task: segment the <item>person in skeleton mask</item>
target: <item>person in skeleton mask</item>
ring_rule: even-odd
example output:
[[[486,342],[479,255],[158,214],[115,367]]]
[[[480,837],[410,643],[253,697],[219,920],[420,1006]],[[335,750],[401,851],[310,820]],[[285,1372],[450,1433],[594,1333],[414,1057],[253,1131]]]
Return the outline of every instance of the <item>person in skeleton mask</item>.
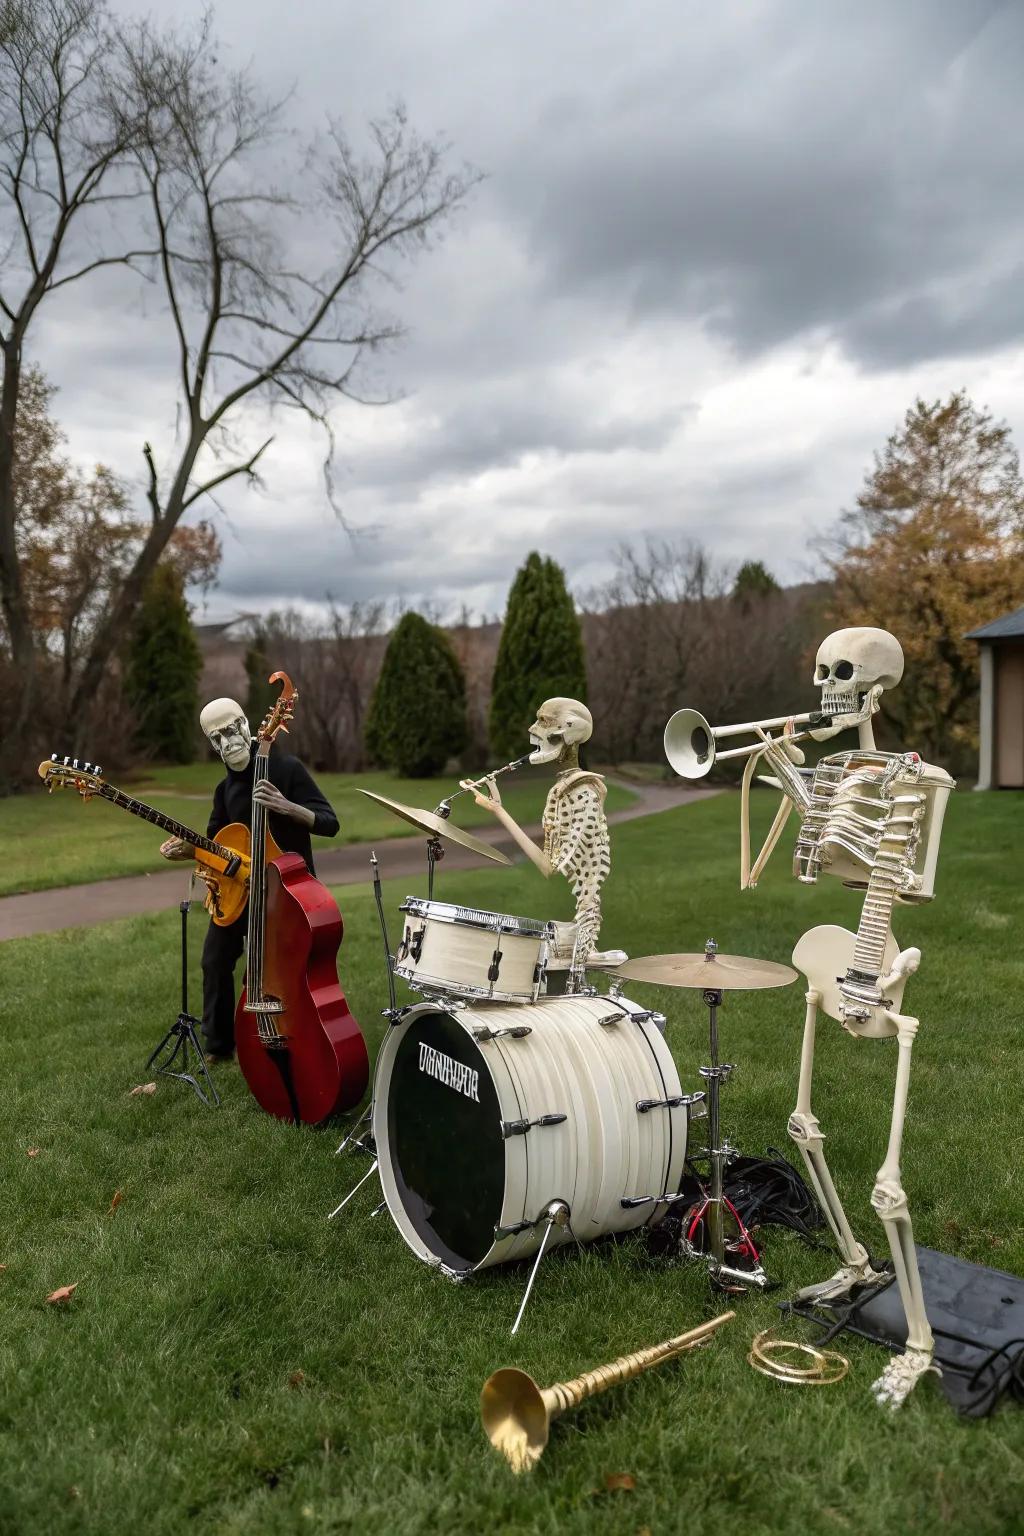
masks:
[[[215,789],[207,836],[214,838],[226,826],[235,822],[250,827],[253,795],[269,810],[269,831],[282,851],[300,854],[313,874],[311,835],[334,837],[340,828],[336,814],[303,764],[274,745],[270,753],[268,778],[253,790],[255,755],[249,723],[241,706],[233,699],[223,698],[208,703],[200,714],[200,725],[227,772]],[[209,1060],[230,1059],[234,1054],[235,967],[242,954],[247,923],[245,915],[224,928],[211,922],[203,946],[203,1029]],[[194,850],[180,839],[170,838],[161,845],[160,853],[169,860],[188,860]]]
[[[558,763],[558,774],[546,800],[543,816],[543,847],[538,847],[506,810],[493,776],[486,780],[488,794],[474,789],[470,780],[462,781],[462,787],[472,789],[477,803],[489,809],[513,837],[520,848],[546,878],[557,872],[568,879],[576,904],[575,922],[571,935],[570,992],[582,985],[585,966],[618,963],[625,957],[618,951],[603,954],[595,949],[601,926],[601,889],[611,870],[610,841],[604,810],[606,783],[602,776],[579,768],[579,746],[591,738],[593,727],[591,712],[578,700],[557,697],[544,701],[529,732],[532,748],[530,763]]]

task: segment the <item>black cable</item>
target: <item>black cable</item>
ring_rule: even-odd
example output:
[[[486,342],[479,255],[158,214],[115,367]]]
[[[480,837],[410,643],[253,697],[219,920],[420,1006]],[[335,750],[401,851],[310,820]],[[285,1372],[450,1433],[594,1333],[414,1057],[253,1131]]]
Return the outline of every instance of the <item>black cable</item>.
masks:
[[[825,1225],[823,1215],[815,1197],[797,1170],[777,1148],[768,1147],[763,1158],[738,1157],[731,1162],[726,1171],[725,1191],[743,1222],[750,1229],[771,1225],[787,1227],[795,1231],[812,1247],[828,1247],[813,1235]]]

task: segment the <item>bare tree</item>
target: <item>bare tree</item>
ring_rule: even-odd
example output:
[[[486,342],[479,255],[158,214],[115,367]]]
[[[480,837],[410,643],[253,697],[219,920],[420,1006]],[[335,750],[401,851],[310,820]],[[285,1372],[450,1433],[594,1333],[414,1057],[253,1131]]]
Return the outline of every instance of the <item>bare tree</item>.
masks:
[[[262,682],[271,669],[282,668],[292,677],[301,698],[290,738],[292,746],[318,770],[355,771],[368,766],[363,741],[364,721],[386,648],[387,631],[394,616],[382,601],[356,602],[344,608],[329,601],[325,620],[311,620],[293,610],[272,612],[249,626],[250,655],[258,668],[258,682]]]
[[[373,307],[369,289],[390,271],[390,264],[423,248],[466,194],[474,176],[446,171],[447,145],[419,137],[400,108],[369,125],[369,149],[362,157],[334,121],[281,190],[270,175],[274,150],[281,148],[282,103],[266,100],[246,72],[226,76],[218,63],[208,26],[190,38],[160,36],[146,24],[122,35],[114,71],[128,119],[145,118],[136,160],[147,190],[160,253],[158,264],[175,336],[182,430],[170,461],[162,465],[150,444],[145,445],[151,525],[148,538],[97,633],[72,701],[72,716],[81,720],[150,572],[183,514],[233,481],[254,479],[269,442],[244,442],[240,408],[254,402],[297,410],[326,431],[328,492],[333,445],[330,411],[343,398],[364,402],[359,373],[363,358],[400,334],[400,327]]]
[[[730,569],[715,565],[701,545],[650,541],[644,547],[620,546],[613,580],[585,597],[583,618],[590,703],[595,719],[594,751],[613,762],[661,761],[664,724],[675,710],[685,705],[699,708],[714,725],[759,718],[799,708],[808,700],[809,668],[807,653],[819,637],[824,588],[811,587],[736,593]]]
[[[134,189],[123,173],[135,130],[130,111],[122,111],[113,123],[104,107],[103,64],[107,49],[103,0],[0,0],[0,289],[0,353],[4,365],[0,395],[0,601],[15,680],[15,699],[0,748],[0,783],[8,775],[36,694],[35,641],[19,562],[16,535],[15,454],[25,342],[41,308],[54,293],[108,265],[131,266],[156,253],[156,245],[134,249],[117,241],[116,220],[97,218],[99,207],[132,198]],[[91,236],[98,242],[92,250],[82,250]]]

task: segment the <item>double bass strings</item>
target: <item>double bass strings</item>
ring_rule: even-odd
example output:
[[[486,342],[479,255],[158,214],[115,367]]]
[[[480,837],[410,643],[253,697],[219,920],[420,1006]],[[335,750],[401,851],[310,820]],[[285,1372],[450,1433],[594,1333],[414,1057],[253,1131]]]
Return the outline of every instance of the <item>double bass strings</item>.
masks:
[[[263,1000],[263,941],[265,885],[265,836],[267,811],[254,796],[252,801],[251,862],[250,891],[248,980],[250,1005],[260,1005]],[[266,756],[258,750],[255,765],[253,790],[268,777],[268,765]],[[258,1015],[258,1027],[261,1037],[267,1038],[266,1017],[261,1011]]]

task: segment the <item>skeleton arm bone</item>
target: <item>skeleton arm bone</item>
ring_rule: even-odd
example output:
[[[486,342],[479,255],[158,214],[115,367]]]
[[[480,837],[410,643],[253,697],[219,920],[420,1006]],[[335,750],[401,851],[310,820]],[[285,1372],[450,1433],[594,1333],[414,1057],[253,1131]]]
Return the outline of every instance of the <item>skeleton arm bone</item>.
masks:
[[[790,779],[795,779],[803,793],[802,782],[789,765],[801,766],[804,760],[804,753],[788,739],[794,728],[793,721],[788,721],[781,739],[770,738],[758,728],[758,734],[766,744],[764,751],[753,753],[748,759],[744,769],[741,786],[741,890],[755,887],[780,837],[793,805],[797,804],[803,809],[802,804],[787,787]],[[771,747],[784,756],[788,771],[781,781],[772,781],[785,793],[773,823],[757,858],[751,867],[750,855],[749,795],[753,776],[763,756],[771,757]]]
[[[476,803],[489,810],[511,835],[521,850],[545,878],[549,878],[555,871],[555,867],[542,848],[538,847],[514,819],[501,802],[501,796],[493,777],[489,777],[485,782],[490,793],[484,794],[469,780],[460,781],[460,787],[473,793]]]

